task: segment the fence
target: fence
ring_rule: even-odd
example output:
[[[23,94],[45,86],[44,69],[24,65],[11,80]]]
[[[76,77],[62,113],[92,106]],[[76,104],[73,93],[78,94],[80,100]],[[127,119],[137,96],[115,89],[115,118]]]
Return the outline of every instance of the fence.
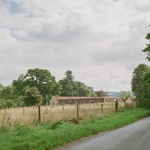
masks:
[[[79,104],[79,103],[72,105],[64,105],[50,106],[44,106],[24,107],[19,108],[1,109],[0,112],[0,127],[3,126],[14,125],[12,124],[18,123],[22,125],[33,125],[38,123],[52,121],[65,120],[69,120],[73,118],[77,119],[77,120],[81,119],[88,118],[95,116],[104,115],[108,113],[116,111],[116,112],[121,110],[125,105],[124,103],[118,103],[118,101],[114,102],[108,103],[99,103]],[[132,107],[134,106],[133,104]]]

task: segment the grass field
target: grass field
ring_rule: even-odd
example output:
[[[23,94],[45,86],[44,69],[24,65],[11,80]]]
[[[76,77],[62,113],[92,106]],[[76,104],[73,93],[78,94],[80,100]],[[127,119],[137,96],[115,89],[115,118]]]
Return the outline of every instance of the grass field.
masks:
[[[14,125],[17,124],[31,126],[37,124],[38,120],[38,110],[37,106],[33,106],[35,107],[25,107],[17,108],[1,109],[0,112],[0,127],[9,126],[9,127]],[[75,105],[60,105],[56,106],[41,106],[41,122],[43,123],[51,121],[52,122],[60,120],[64,120],[66,121],[77,117],[77,106]],[[80,120],[90,118],[94,116],[98,116],[100,115],[102,116],[108,113],[115,111],[114,104],[115,103],[107,103],[103,104],[103,114],[102,112],[101,103],[96,103],[94,104],[83,104],[79,105],[79,118]],[[120,109],[125,105],[121,103],[120,103]]]
[[[131,123],[139,119],[150,115],[150,110],[148,109],[134,108],[135,109],[131,109],[120,111],[122,112],[118,112],[106,113],[108,114],[102,116],[98,115],[89,119],[81,120],[79,124],[73,124],[72,122],[66,121],[60,121],[43,123],[36,126],[26,127],[28,126],[22,126],[18,124],[12,129],[10,130],[1,130],[0,139],[0,150],[51,150],[60,146],[62,146],[73,141],[81,139],[82,137],[86,137],[101,132],[110,130],[115,129],[120,127]]]

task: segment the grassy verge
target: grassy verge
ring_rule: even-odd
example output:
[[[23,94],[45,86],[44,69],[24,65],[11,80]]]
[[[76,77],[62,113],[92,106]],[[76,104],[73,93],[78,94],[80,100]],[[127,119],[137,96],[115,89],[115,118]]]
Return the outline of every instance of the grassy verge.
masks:
[[[60,122],[43,124],[38,126],[33,127],[29,127],[21,126],[17,125],[13,130],[1,130],[0,139],[0,149],[3,150],[50,150],[59,146],[61,146],[84,137],[113,129],[129,124],[139,119],[150,115],[150,110],[146,109],[135,108],[137,109],[132,109],[124,111],[125,112],[112,113],[104,117],[102,117],[98,116],[89,120],[85,120],[80,123],[81,124],[75,124],[67,122]]]

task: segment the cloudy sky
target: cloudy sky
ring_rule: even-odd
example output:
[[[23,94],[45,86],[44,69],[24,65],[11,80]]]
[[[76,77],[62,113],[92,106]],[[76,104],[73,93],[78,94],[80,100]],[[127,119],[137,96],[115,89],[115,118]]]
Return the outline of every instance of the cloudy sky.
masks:
[[[148,60],[145,60],[146,56],[141,50],[145,47],[148,42],[145,39],[146,34],[150,32],[150,0],[0,0],[0,83],[7,85],[11,84],[13,80],[18,78],[20,74],[25,74],[28,69],[40,68],[49,70],[53,76],[55,76],[57,81],[63,78],[66,71],[71,70],[75,78],[75,80],[83,82],[97,90],[115,91],[126,90],[131,90],[131,84],[132,72],[139,64],[144,63],[148,64]]]

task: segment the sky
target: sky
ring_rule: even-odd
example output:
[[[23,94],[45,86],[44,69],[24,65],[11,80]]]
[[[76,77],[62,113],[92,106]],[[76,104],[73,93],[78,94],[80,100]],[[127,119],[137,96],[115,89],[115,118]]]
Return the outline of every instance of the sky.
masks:
[[[13,80],[17,79],[20,74],[26,74],[29,69],[39,68],[49,70],[51,74],[56,77],[56,82],[64,78],[66,70],[70,70],[73,72],[74,80],[83,82],[87,85],[92,87],[96,90],[112,91],[131,90],[131,84],[132,74],[135,68],[140,64],[150,64],[146,59],[146,54],[140,51],[145,48],[148,42],[145,38],[146,34],[150,32],[150,0],[0,0],[0,83],[6,86],[11,84]]]

